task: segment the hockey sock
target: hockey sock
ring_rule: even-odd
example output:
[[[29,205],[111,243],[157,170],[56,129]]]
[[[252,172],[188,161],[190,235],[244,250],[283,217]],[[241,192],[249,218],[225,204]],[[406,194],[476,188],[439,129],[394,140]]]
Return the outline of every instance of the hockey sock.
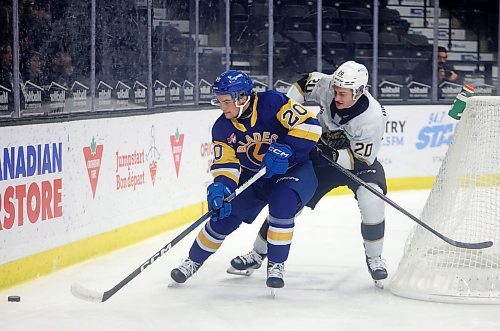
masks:
[[[253,247],[256,252],[262,255],[262,254],[266,254],[268,253],[267,240],[267,234],[269,226],[269,215],[264,222],[259,230],[259,232],[256,237]]]
[[[210,222],[207,222],[203,228],[199,233],[191,248],[189,252],[189,258],[194,261],[198,263],[202,263],[215,252],[221,245],[226,236],[218,233],[214,231],[211,227]]]

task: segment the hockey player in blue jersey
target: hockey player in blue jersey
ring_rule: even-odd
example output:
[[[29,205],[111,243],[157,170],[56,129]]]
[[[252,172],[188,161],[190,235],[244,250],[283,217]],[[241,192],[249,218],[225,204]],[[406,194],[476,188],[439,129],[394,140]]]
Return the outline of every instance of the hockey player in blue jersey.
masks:
[[[296,214],[312,197],[317,187],[317,181],[309,154],[321,136],[321,128],[314,114],[282,93],[271,91],[252,93],[253,83],[247,74],[232,69],[221,74],[214,82],[213,91],[216,97],[212,103],[219,106],[223,113],[216,121],[212,129],[212,138],[214,146],[214,161],[210,169],[215,181],[207,187],[207,200],[209,208],[215,213],[199,233],[189,252],[189,256],[179,267],[172,270],[171,277],[176,283],[183,283],[196,272],[205,261],[219,248],[226,237],[239,227],[242,222],[251,223],[265,206],[269,204],[269,227],[266,235],[268,248],[268,265],[266,285],[271,288],[280,288],[284,286],[283,274],[285,261],[287,260],[292,239]],[[223,201],[241,184],[248,180],[262,167],[266,167],[266,174],[247,189],[230,202]]]

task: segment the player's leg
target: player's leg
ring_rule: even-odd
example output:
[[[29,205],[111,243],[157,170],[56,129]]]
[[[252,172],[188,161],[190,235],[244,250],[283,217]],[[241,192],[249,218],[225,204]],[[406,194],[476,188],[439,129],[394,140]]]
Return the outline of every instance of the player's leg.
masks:
[[[367,267],[373,279],[377,281],[387,278],[387,269],[385,263],[381,258],[383,249],[385,226],[385,205],[383,201],[372,193],[367,189],[350,181],[349,186],[355,193],[361,216],[361,232],[364,242]],[[369,166],[363,165],[355,169],[354,173],[360,178],[378,191],[384,194],[387,192],[385,174],[382,166],[377,160],[373,165]]]
[[[276,288],[280,288],[284,286],[283,276],[284,266],[284,262],[287,260],[293,235],[295,215],[295,211],[290,207],[300,203],[300,198],[291,188],[285,185],[278,185],[271,193],[269,199],[269,226],[266,234],[268,251],[268,277],[266,283],[268,287]]]
[[[330,165],[328,161],[323,157],[315,149],[310,153],[313,165],[314,170],[318,181],[318,185],[315,191],[313,196],[306,204],[307,207],[314,209],[319,201],[326,195],[335,188],[346,184],[343,181],[344,177],[337,169]]]
[[[245,254],[236,257],[232,259],[230,263],[231,265],[227,271],[228,273],[248,276],[252,274],[255,270],[260,268],[263,262],[267,256],[267,233],[269,226],[269,214],[261,226],[254,242],[253,249],[249,252]]]
[[[267,255],[267,233],[269,226],[269,215],[262,225],[255,239],[252,250],[246,254],[241,255],[236,257],[231,260],[231,267],[226,271],[229,273],[248,276],[261,266],[262,262]],[[317,203],[328,193],[333,189],[341,185],[346,185],[342,181],[345,177],[337,170],[330,165],[326,159],[318,155],[315,149],[311,154],[312,161],[314,170],[318,181],[318,185],[313,196],[305,205],[314,209]]]
[[[232,207],[231,215],[221,220],[215,221],[211,219],[206,223],[199,233],[192,245],[189,252],[189,257],[178,267],[172,270],[171,275],[172,279],[178,283],[183,283],[196,272],[209,257],[218,250],[226,237],[239,227],[243,220],[254,219],[267,203],[257,198],[255,187],[251,187],[231,201]]]
[[[269,204],[269,227],[267,233],[268,261],[267,278],[266,283],[268,287],[275,288],[280,288],[284,286],[283,272],[284,270],[284,264],[288,257],[293,235],[295,218],[297,213],[312,196],[317,186],[317,181],[311,161],[302,165],[296,166],[290,171],[276,180],[276,183],[270,192],[268,200]]]

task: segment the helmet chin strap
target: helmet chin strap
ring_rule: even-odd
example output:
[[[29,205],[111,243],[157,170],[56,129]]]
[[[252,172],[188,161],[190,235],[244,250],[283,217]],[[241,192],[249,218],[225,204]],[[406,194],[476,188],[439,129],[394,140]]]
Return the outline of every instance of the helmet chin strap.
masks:
[[[243,112],[245,107],[249,104],[250,100],[250,97],[247,97],[247,99],[243,105],[241,105],[237,102],[240,100],[236,100],[235,102],[235,106],[239,108],[239,110],[238,114],[236,118],[240,118]]]
[[[356,90],[353,89],[352,92],[353,90],[353,102],[354,100],[353,106],[357,101],[364,93],[364,87],[362,88],[360,88]]]
[[[353,90],[353,99],[352,97],[353,101],[353,105],[356,103],[360,96],[361,95],[356,95],[356,94]]]

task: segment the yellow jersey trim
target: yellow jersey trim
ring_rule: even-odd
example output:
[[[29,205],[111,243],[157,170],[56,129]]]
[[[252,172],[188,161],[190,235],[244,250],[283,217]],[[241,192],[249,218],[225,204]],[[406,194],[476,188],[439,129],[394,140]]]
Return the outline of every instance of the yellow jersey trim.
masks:
[[[291,136],[304,139],[309,140],[316,142],[320,139],[321,135],[310,131],[306,131],[298,129],[294,129],[290,131],[289,131],[288,135]]]
[[[235,176],[233,173],[226,171],[217,171],[217,169],[213,170],[212,171],[212,172],[214,179],[220,176],[224,176],[229,178],[235,182],[238,186],[239,180],[239,176]]]

